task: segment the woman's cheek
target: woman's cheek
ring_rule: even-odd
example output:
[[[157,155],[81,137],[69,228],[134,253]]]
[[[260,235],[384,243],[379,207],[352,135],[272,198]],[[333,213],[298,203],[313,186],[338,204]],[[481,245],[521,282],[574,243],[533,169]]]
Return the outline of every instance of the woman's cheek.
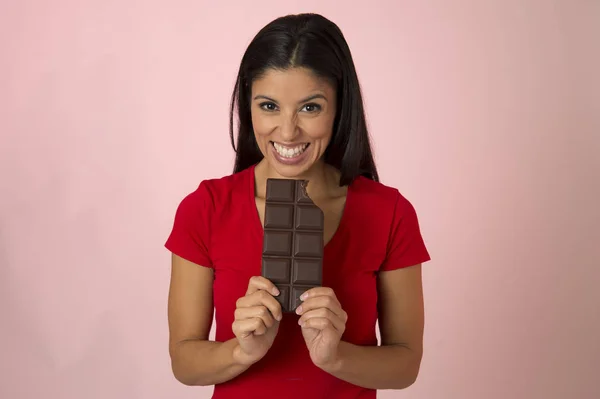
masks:
[[[264,118],[253,118],[252,123],[255,137],[262,151],[266,150],[269,139],[269,135],[273,128],[273,123],[264,120]]]

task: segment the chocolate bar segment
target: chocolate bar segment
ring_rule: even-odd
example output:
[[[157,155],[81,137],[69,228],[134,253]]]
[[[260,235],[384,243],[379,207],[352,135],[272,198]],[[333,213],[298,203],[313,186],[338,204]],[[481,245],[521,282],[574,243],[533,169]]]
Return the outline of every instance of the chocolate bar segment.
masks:
[[[280,291],[280,295],[276,298],[280,303],[284,312],[293,312],[301,302],[299,298],[308,289],[322,285],[322,273],[324,216],[322,210],[311,200],[306,191],[307,181],[288,179],[267,179],[266,202],[264,217],[264,228],[262,262],[262,275],[274,283]]]

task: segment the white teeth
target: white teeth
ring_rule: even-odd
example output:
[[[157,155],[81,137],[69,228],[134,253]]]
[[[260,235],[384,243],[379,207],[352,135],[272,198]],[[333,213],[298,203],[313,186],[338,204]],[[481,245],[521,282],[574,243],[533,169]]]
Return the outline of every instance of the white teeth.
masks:
[[[295,147],[289,148],[290,147],[285,147],[277,143],[273,143],[275,148],[279,155],[280,155],[286,158],[292,158],[297,156],[304,152],[304,151],[308,145],[307,143],[299,145]]]

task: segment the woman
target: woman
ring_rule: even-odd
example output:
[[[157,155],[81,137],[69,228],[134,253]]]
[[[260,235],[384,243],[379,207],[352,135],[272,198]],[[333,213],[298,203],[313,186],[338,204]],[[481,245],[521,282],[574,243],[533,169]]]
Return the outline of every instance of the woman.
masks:
[[[402,389],[414,383],[422,357],[423,309],[421,263],[429,260],[413,206],[395,189],[379,183],[367,132],[360,89],[349,48],[337,26],[320,15],[306,14],[279,18],[262,29],[250,44],[242,60],[232,100],[230,134],[235,149],[233,116],[236,111],[239,119],[234,173],[229,176],[202,181],[197,189],[180,202],[166,247],[173,253],[169,306],[170,352],[174,376],[185,385],[215,385],[214,398],[374,398],[378,389]],[[308,180],[308,195],[325,212],[323,275],[323,286],[307,291],[295,313],[282,313],[274,284],[261,276],[262,239],[266,183],[269,176]],[[216,341],[208,340],[215,309]],[[376,339],[376,321],[380,322],[381,346]]]

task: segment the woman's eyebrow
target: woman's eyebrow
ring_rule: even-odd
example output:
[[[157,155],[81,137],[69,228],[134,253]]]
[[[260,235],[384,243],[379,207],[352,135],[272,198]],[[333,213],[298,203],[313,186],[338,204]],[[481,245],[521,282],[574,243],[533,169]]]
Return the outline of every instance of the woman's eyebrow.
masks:
[[[258,95],[254,97],[254,100],[264,99],[272,102],[276,103],[277,101],[273,99],[263,95]]]
[[[314,94],[298,102],[299,103],[303,103],[316,99],[322,99],[328,102],[327,98],[324,95],[320,94]],[[254,100],[257,100],[262,99],[276,103],[277,103],[277,101],[267,96],[263,95],[258,95],[254,97]]]
[[[299,103],[303,103],[316,99],[322,99],[326,101],[326,102],[328,101],[326,97],[322,94],[314,94],[300,101]]]

